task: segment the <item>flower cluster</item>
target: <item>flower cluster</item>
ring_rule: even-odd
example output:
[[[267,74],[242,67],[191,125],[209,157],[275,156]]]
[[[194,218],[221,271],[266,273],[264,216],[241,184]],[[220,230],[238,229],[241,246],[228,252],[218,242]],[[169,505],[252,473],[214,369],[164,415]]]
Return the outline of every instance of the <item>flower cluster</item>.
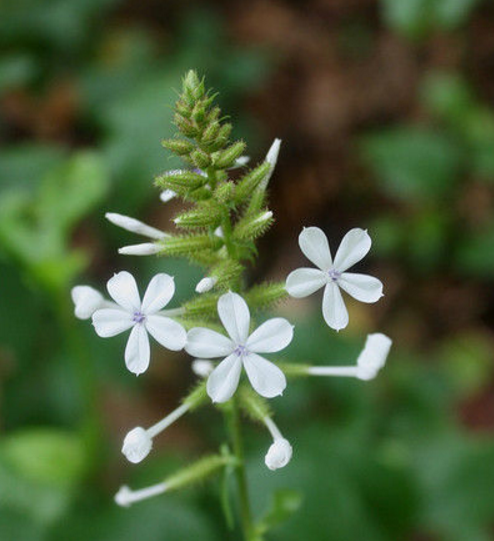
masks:
[[[372,240],[366,230],[354,228],[345,235],[333,259],[325,233],[317,227],[304,228],[299,237],[300,250],[316,268],[294,269],[282,283],[262,283],[247,289],[243,285],[242,275],[246,265],[256,255],[255,240],[273,224],[273,214],[266,206],[267,187],[277,162],[281,141],[276,138],[262,162],[247,172],[242,171],[250,159],[243,155],[245,145],[242,141],[230,142],[231,125],[223,122],[220,112],[194,72],[188,72],[176,110],[175,122],[179,135],[163,142],[164,146],[182,158],[188,167],[163,173],[156,178],[163,202],[179,196],[191,207],[176,216],[173,223],[182,231],[178,234],[161,231],[136,219],[116,213],[106,213],[106,219],[123,229],[148,238],[149,242],[122,247],[120,254],[184,256],[207,269],[196,287],[197,296],[178,307],[167,308],[175,293],[174,277],[161,272],[151,279],[141,300],[136,280],[128,271],[118,272],[106,283],[110,301],[90,286],[75,286],[72,291],[76,318],[92,320],[96,334],[107,339],[130,330],[124,354],[126,368],[137,376],[149,368],[151,353],[149,334],[160,346],[173,351],[185,350],[193,359],[191,368],[199,378],[198,384],[176,409],[148,428],[134,427],[124,438],[122,452],[131,463],[141,462],[152,450],[154,438],[183,415],[211,401],[234,415],[238,408],[269,431],[272,442],[265,456],[265,464],[271,470],[281,469],[291,461],[293,449],[274,422],[267,400],[282,395],[287,385],[287,376],[351,376],[361,380],[372,380],[384,365],[391,345],[391,339],[379,333],[369,335],[355,366],[308,366],[269,360],[265,356],[285,350],[294,337],[294,327],[286,318],[274,317],[259,324],[250,316],[291,296],[297,299],[308,296],[323,288],[322,314],[328,326],[338,331],[348,326],[349,316],[340,290],[365,303],[375,303],[383,294],[383,285],[377,278],[347,271],[369,252]],[[209,457],[157,485],[136,491],[123,486],[116,496],[116,502],[123,506],[199,480],[222,468],[234,466],[239,457],[227,452]]]

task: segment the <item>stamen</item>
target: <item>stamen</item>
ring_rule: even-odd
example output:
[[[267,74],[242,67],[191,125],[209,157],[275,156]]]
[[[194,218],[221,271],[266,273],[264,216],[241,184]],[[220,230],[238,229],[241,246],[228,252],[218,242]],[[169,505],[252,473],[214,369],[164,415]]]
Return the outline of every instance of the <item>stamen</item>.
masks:
[[[243,345],[237,345],[237,346],[234,351],[234,355],[235,354],[239,357],[241,357],[247,355],[249,352],[245,346]]]
[[[338,271],[334,269],[328,271],[328,275],[332,282],[337,282],[340,277],[341,277],[341,273]]]
[[[133,321],[136,323],[141,323],[145,320],[146,316],[142,312],[138,311],[134,313],[133,317]]]

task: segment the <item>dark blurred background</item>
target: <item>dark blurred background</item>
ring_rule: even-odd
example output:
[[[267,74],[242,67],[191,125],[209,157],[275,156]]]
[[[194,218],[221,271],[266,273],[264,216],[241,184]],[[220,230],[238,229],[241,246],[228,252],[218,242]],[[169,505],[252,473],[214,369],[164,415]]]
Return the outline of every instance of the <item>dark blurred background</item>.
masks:
[[[322,323],[319,297],[284,304],[279,310],[297,324],[296,338],[286,355],[287,360],[325,364],[353,364],[367,332],[382,331],[395,341],[388,365],[374,382],[334,379],[291,382],[283,399],[272,401],[280,428],[295,448],[291,465],[273,474],[264,467],[263,457],[271,441],[262,429],[248,428],[249,478],[256,512],[261,513],[274,491],[293,490],[303,501],[295,515],[272,533],[270,539],[327,541],[488,541],[494,537],[494,332],[494,3],[489,0],[369,0],[243,1],[3,0],[0,9],[0,539],[31,541],[154,541],[239,539],[225,527],[219,501],[220,483],[164,496],[123,511],[112,502],[113,494],[123,482],[137,488],[155,482],[202,453],[216,450],[224,437],[222,417],[210,407],[180,421],[155,441],[156,449],[143,465],[129,465],[119,452],[123,435],[135,425],[148,426],[173,409],[192,383],[189,357],[154,348],[151,369],[138,380],[123,368],[124,338],[98,339],[88,323],[74,319],[69,291],[75,283],[88,283],[101,289],[115,270],[132,270],[142,285],[158,270],[177,275],[177,303],[190,296],[202,272],[181,261],[117,256],[117,247],[139,241],[104,221],[105,210],[129,214],[168,231],[176,203],[161,204],[152,183],[153,175],[179,165],[160,148],[160,139],[172,135],[172,107],[184,70],[195,67],[220,94],[219,101],[236,126],[236,135],[246,139],[253,162],[262,159],[274,136],[284,139],[272,185],[271,204],[278,221],[260,245],[260,261],[250,278],[282,279],[303,261],[296,240],[302,226],[318,225],[326,231],[334,248],[349,227],[367,227],[375,244],[360,269],[383,279],[386,296],[375,306],[350,303],[350,326],[337,335]]]

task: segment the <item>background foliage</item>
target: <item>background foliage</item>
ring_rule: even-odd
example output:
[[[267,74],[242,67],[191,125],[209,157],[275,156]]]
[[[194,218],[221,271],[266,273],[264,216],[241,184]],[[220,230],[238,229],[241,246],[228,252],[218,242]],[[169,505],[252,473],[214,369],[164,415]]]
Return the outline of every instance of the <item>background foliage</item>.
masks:
[[[186,2],[62,0],[6,0],[0,7],[0,428],[0,539],[128,541],[237,538],[226,530],[219,503],[220,484],[210,483],[199,491],[169,495],[122,511],[113,504],[112,495],[124,479],[137,486],[153,482],[187,459],[216,448],[223,429],[218,415],[208,409],[180,422],[157,442],[157,450],[146,464],[130,467],[118,451],[128,428],[155,420],[171,409],[192,382],[187,356],[156,350],[151,371],[137,381],[123,368],[121,340],[103,341],[73,317],[68,291],[75,282],[87,282],[100,287],[114,271],[125,269],[138,273],[143,284],[159,268],[176,275],[178,302],[188,299],[201,272],[178,262],[118,257],[116,247],[135,242],[102,219],[105,210],[132,214],[167,230],[176,208],[160,203],[152,186],[152,175],[177,166],[160,148],[159,139],[172,135],[171,110],[183,72],[192,66],[207,75],[208,83],[221,91],[220,102],[257,160],[276,135],[284,141],[270,196],[278,222],[260,246],[260,266],[250,274],[280,280],[302,261],[295,240],[302,225],[320,225],[335,244],[347,227],[367,227],[375,240],[369,270],[386,284],[386,297],[375,307],[352,305],[349,329],[337,335],[322,324],[317,303],[287,303],[280,310],[297,324],[297,335],[286,357],[317,363],[352,363],[367,332],[378,330],[392,336],[396,345],[380,378],[372,383],[336,380],[294,382],[273,406],[296,454],[286,469],[271,473],[261,463],[269,439],[254,427],[248,432],[249,474],[261,510],[276,489],[272,520],[279,519],[280,501],[299,509],[272,535],[272,539],[486,541],[492,538],[494,519],[493,281],[494,265],[494,5],[482,0],[312,0],[302,3],[275,0]]]

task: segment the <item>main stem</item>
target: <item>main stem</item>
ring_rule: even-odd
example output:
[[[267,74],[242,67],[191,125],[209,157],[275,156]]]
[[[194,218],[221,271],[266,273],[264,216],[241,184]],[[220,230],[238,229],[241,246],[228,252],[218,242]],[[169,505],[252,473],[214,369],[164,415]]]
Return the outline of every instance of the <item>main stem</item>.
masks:
[[[241,423],[238,400],[235,396],[232,400],[232,406],[230,414],[230,423],[229,423],[234,454],[237,458],[236,477],[238,493],[243,534],[245,541],[255,541],[251,510],[246,476],[242,434],[241,429]]]

